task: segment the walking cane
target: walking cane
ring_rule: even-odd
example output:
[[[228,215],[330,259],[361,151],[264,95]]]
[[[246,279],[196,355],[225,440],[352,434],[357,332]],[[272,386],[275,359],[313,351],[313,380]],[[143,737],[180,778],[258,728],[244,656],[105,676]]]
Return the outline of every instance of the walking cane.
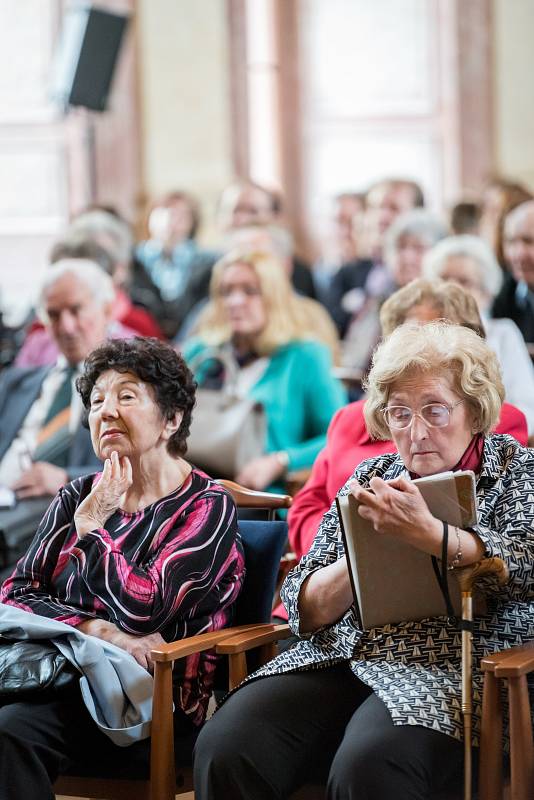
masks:
[[[462,707],[464,734],[464,800],[471,800],[472,792],[472,641],[473,619],[473,588],[477,580],[484,576],[493,575],[499,584],[503,585],[508,580],[508,569],[503,560],[497,557],[492,557],[455,570],[462,596],[462,615],[461,622],[462,644]]]

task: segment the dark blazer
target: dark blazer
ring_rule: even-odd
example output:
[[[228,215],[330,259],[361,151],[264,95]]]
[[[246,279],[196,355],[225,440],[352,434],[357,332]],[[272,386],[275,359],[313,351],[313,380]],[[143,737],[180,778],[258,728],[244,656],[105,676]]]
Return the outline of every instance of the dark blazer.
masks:
[[[505,274],[505,276],[502,287],[493,304],[492,311],[492,317],[499,318],[507,317],[513,320],[520,330],[526,342],[534,342],[534,310],[529,300],[523,305],[518,304],[516,296],[517,283],[509,274]]]
[[[11,367],[0,373],[0,459],[2,459],[16,436],[34,402],[39,396],[43,382],[52,367],[32,368]],[[89,431],[80,424],[74,434],[70,450],[66,469],[70,480],[82,475],[94,472],[101,468],[101,462],[95,454],[91,442]]]
[[[355,288],[364,289],[368,275],[373,266],[373,262],[368,259],[359,259],[342,265],[333,278],[328,294],[327,307],[338,329],[340,336],[343,338],[347,330],[352,315],[343,309],[342,304],[343,297],[351,290]]]

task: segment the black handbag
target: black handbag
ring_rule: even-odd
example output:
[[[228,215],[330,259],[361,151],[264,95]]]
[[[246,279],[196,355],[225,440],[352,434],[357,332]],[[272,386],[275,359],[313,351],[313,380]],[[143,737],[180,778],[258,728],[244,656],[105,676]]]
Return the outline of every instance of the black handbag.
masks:
[[[76,679],[80,677],[80,673],[56,647],[47,640],[38,640],[34,641],[24,640],[11,640],[0,636],[0,699],[17,694],[56,689],[62,689],[72,684]]]

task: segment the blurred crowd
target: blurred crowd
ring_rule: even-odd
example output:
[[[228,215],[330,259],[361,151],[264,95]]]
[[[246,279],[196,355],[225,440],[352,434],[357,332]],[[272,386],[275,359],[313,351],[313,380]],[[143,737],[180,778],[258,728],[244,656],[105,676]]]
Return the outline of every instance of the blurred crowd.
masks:
[[[478,197],[457,203],[445,216],[427,210],[423,190],[412,180],[394,177],[377,181],[364,192],[343,192],[332,198],[330,213],[313,264],[300,255],[286,217],[282,195],[252,182],[237,182],[223,189],[217,208],[218,247],[209,250],[201,245],[202,220],[197,200],[188,191],[176,190],[154,199],[146,215],[144,236],[137,242],[130,224],[112,207],[91,207],[75,217],[52,248],[37,305],[23,326],[13,331],[0,321],[0,354],[3,384],[19,391],[8,376],[36,374],[66,362],[76,369],[101,339],[149,336],[169,341],[196,365],[200,353],[218,348],[235,358],[241,394],[250,394],[265,407],[268,423],[266,452],[234,476],[245,484],[258,489],[279,485],[288,472],[310,468],[326,441],[327,426],[338,409],[362,396],[362,381],[382,332],[381,311],[392,294],[422,278],[434,287],[448,281],[463,288],[475,302],[485,336],[497,355],[502,368],[507,401],[525,414],[529,437],[534,436],[534,245],[534,199],[526,186],[495,177]],[[0,481],[19,488],[17,479],[29,473],[21,464],[24,451],[35,461],[42,422],[33,426],[22,417],[14,428],[14,437],[0,443]],[[210,365],[195,375],[204,385],[222,389],[225,382],[224,370]],[[54,492],[66,474],[35,479],[34,494]],[[67,462],[49,461],[68,474]]]

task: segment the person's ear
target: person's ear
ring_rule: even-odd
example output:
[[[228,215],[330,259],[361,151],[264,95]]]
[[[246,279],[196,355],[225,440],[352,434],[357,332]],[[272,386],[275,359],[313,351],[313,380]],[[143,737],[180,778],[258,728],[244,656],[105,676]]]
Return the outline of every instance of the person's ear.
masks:
[[[183,411],[177,411],[172,417],[166,420],[163,432],[163,438],[167,441],[177,432],[180,427],[183,417]]]

